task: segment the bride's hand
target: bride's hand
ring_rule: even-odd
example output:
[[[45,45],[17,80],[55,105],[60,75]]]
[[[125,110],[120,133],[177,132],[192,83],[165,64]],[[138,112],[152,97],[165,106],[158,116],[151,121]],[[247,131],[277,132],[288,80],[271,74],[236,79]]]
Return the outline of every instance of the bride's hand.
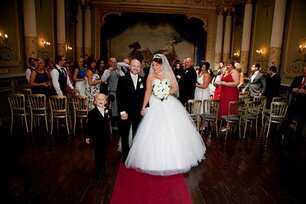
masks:
[[[146,108],[142,108],[141,113],[142,116],[144,116],[147,110]]]

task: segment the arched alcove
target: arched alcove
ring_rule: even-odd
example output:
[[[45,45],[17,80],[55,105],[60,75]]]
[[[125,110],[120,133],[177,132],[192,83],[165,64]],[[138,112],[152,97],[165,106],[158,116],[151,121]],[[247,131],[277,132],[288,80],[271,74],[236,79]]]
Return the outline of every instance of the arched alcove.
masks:
[[[112,48],[110,41],[114,38],[127,30],[132,28],[140,24],[146,24],[151,30],[158,29],[162,30],[158,32],[163,32],[162,28],[157,28],[161,26],[161,25],[168,24],[173,28],[175,32],[171,33],[169,37],[174,37],[177,45],[182,40],[186,41],[194,46],[189,56],[193,57],[197,60],[194,62],[198,65],[200,60],[205,59],[207,48],[207,32],[203,29],[208,25],[204,25],[204,23],[201,19],[193,17],[189,17],[183,14],[150,13],[132,12],[123,12],[121,15],[117,13],[110,13],[104,16],[103,17],[103,22],[100,29],[100,53],[103,58],[108,58]],[[146,35],[147,40],[154,44],[158,43],[163,38],[155,35],[150,36],[147,32]],[[121,41],[122,45],[119,45],[125,48],[129,46],[123,41]],[[138,30],[138,35],[146,32],[143,30]],[[136,38],[129,43],[138,42],[140,40]],[[168,35],[165,29],[165,33],[161,33],[161,35]],[[151,50],[153,54],[158,50]],[[163,50],[162,46],[160,49]]]

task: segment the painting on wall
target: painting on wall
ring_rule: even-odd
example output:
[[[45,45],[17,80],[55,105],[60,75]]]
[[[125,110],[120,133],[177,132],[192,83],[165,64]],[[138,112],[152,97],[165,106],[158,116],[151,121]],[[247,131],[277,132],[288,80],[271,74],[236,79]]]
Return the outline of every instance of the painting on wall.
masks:
[[[195,54],[195,46],[190,42],[185,39],[180,35],[176,31],[169,23],[161,23],[153,26],[146,23],[139,23],[129,27],[118,35],[115,36],[110,39],[109,46],[111,56],[115,56],[119,61],[125,57],[140,58],[143,62],[147,62],[151,60],[152,56],[157,53],[161,53],[166,55],[168,59],[170,64],[172,64],[177,61],[183,61],[184,58],[197,56]]]

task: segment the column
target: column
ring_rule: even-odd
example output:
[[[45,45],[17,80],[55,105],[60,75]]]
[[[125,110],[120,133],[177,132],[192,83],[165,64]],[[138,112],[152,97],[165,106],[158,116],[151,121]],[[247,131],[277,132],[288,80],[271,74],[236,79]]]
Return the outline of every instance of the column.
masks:
[[[216,36],[215,53],[215,63],[219,63],[221,60],[222,45],[223,35],[223,21],[224,15],[223,17],[224,11],[222,7],[218,7],[217,10],[218,17],[217,18],[217,27]]]
[[[226,62],[228,61],[230,54],[231,37],[232,29],[232,8],[228,8],[227,10],[227,14],[225,24],[224,40],[223,49],[223,62],[227,63]]]
[[[86,53],[89,57],[91,54],[91,13],[90,6],[87,6],[85,10],[85,30],[84,34],[85,40],[84,38],[85,50],[85,55]]]
[[[66,56],[66,38],[65,21],[65,5],[63,0],[57,0],[57,49],[58,55]]]
[[[276,0],[275,2],[275,6],[274,13],[272,29],[271,40],[269,55],[268,65],[269,67],[273,65],[279,68],[281,55],[281,50],[283,37],[284,27],[285,16],[286,4],[286,0]]]
[[[79,6],[77,14],[77,18],[76,33],[76,56],[78,60],[81,57],[83,57],[83,51],[82,53],[83,45],[83,28],[82,11],[82,6]]]
[[[252,16],[252,10],[253,6],[251,2],[252,2],[251,0],[247,0],[245,7],[244,17],[243,28],[242,38],[241,51],[241,55],[240,59],[243,73],[246,74],[248,71],[248,66],[250,43],[251,32]]]
[[[24,23],[24,33],[25,47],[25,51],[26,61],[28,61],[28,58],[31,57],[37,58],[37,40],[36,21],[35,4],[35,0],[24,0],[23,3]]]

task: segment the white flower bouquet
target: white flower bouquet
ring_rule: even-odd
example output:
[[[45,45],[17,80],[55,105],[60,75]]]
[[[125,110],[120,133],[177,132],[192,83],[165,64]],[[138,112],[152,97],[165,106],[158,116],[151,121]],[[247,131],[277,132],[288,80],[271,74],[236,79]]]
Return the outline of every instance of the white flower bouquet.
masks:
[[[160,81],[160,82],[153,85],[153,94],[162,101],[168,98],[170,89],[169,82],[165,80],[164,81]]]

